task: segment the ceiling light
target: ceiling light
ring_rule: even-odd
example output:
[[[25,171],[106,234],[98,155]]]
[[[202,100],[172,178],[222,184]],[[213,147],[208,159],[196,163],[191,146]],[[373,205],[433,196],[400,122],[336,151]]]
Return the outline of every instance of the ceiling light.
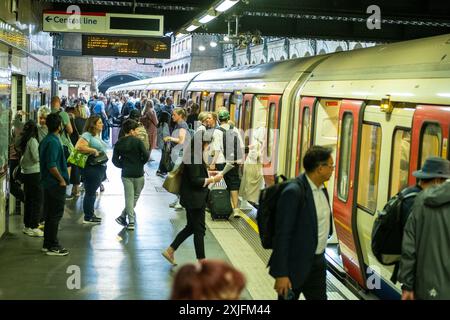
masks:
[[[216,18],[216,16],[214,15],[207,14],[200,19],[199,20],[200,23],[205,24]]]
[[[214,48],[217,46],[217,42],[215,41],[211,41],[210,44],[211,47]]]
[[[226,11],[239,2],[239,0],[225,0],[219,5],[215,8],[215,10],[220,12],[224,12]]]
[[[205,51],[206,49],[206,47],[202,45],[201,45],[198,47],[199,51]]]
[[[230,39],[229,36],[224,36],[223,40],[227,42],[231,40]]]
[[[195,30],[200,26],[196,25],[192,25],[194,24],[190,25],[187,29],[186,27],[186,31],[190,32]]]

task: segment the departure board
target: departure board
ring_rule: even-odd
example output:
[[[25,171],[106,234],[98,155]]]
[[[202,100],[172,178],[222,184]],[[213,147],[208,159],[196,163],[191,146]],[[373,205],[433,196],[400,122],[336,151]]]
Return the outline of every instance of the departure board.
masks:
[[[98,56],[121,57],[155,58],[166,59],[170,58],[171,39],[168,37],[152,38],[146,37],[112,36],[82,35],[82,55]]]

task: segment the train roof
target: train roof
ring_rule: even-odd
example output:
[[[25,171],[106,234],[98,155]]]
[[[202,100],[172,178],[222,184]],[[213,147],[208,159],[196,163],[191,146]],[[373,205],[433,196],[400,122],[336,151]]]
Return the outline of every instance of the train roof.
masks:
[[[206,90],[215,91],[220,90],[221,87],[226,88],[226,91],[233,90],[242,90],[246,92],[253,93],[263,92],[269,90],[273,93],[282,93],[288,84],[292,79],[297,78],[299,73],[309,70],[313,64],[325,58],[322,56],[308,57],[255,65],[250,65],[234,67],[218,69],[201,72],[188,86],[188,91],[201,91]]]
[[[303,89],[302,94],[315,96],[325,94],[330,97],[339,97],[356,98],[370,100],[377,100],[390,94],[391,100],[417,103],[424,102],[440,104],[450,104],[450,34],[432,37],[383,45],[379,45],[374,47],[332,54],[315,68],[309,80]]]
[[[147,90],[183,90],[186,85],[201,72],[191,72],[191,73],[172,75],[160,77],[151,78],[146,87]]]
[[[106,90],[106,93],[112,92],[125,90],[129,91],[136,90],[144,90],[147,86],[148,84],[151,80],[151,78],[147,78],[149,79],[138,80],[118,85],[114,86],[111,87]]]

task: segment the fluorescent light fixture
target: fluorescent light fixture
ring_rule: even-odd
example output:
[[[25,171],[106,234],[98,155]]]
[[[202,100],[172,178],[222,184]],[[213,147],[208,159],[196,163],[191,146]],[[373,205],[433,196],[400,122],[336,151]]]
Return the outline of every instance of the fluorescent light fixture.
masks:
[[[187,29],[186,27],[186,31],[190,32],[195,30],[200,26],[196,25],[192,25],[194,24],[190,25]]]
[[[200,23],[205,24],[216,18],[216,16],[214,15],[207,14],[200,19],[199,20]]]
[[[450,98],[450,93],[437,93],[437,96],[446,98]]]
[[[217,42],[215,41],[211,41],[210,44],[211,47],[213,48],[217,47]]]
[[[219,12],[224,12],[226,11],[239,2],[239,0],[225,0],[214,9]]]
[[[205,51],[206,49],[207,48],[203,45],[201,45],[198,47],[199,51]]]

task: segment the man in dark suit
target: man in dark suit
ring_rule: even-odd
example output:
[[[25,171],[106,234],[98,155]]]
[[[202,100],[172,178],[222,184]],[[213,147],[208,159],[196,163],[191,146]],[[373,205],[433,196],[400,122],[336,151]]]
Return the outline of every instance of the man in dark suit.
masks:
[[[277,203],[277,218],[275,231],[273,252],[269,262],[270,273],[275,279],[275,288],[280,300],[289,299],[298,299],[302,292],[306,299],[321,300],[326,300],[326,263],[324,255],[327,241],[332,232],[331,211],[328,194],[323,184],[330,179],[334,169],[334,164],[331,149],[320,146],[312,146],[306,153],[303,160],[303,165],[305,169],[305,173],[299,176],[283,190]]]

